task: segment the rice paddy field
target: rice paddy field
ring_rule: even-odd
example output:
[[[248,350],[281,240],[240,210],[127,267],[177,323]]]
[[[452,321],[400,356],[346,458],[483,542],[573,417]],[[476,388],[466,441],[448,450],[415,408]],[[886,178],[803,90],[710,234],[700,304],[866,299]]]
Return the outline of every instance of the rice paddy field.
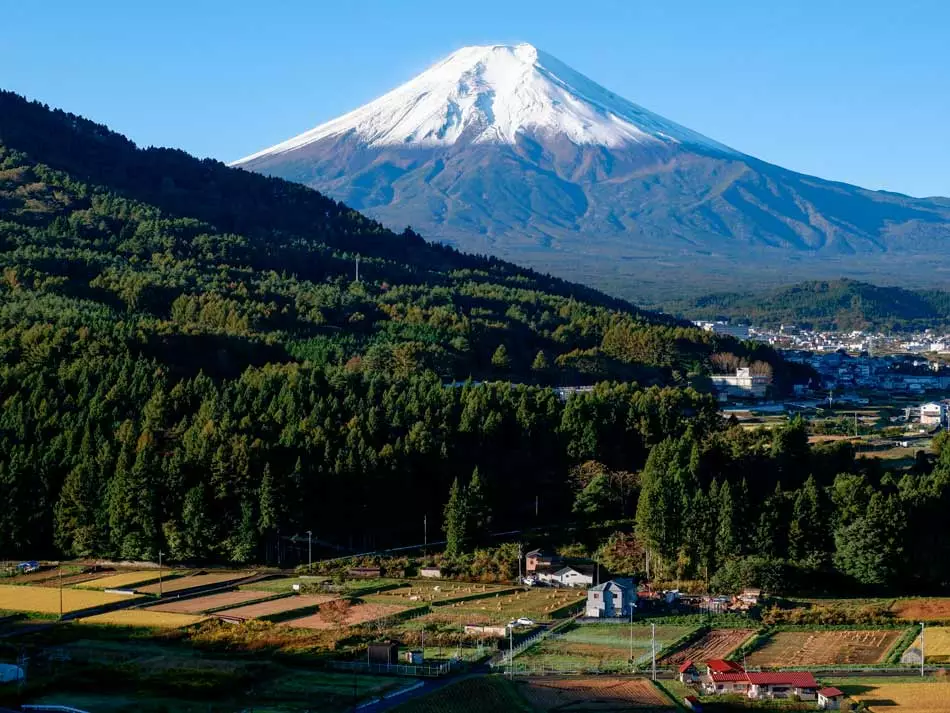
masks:
[[[353,626],[389,617],[406,611],[408,607],[392,604],[380,604],[367,602],[353,605],[347,610],[343,626]],[[337,627],[336,623],[321,613],[313,614],[299,618],[284,621],[283,625],[291,627],[319,630],[327,630]]]
[[[555,711],[578,711],[601,712],[627,710],[635,710],[641,713],[677,710],[672,701],[649,680],[642,678],[616,678],[606,677],[584,678],[546,678],[532,678],[520,684],[518,690],[536,711],[551,713]]]
[[[950,598],[914,598],[912,599],[899,599],[892,605],[891,610],[896,617],[916,622],[927,621],[950,620]]]
[[[336,598],[336,595],[296,595],[257,603],[253,603],[217,612],[222,616],[244,620],[260,618],[283,614],[296,610],[320,605]]]
[[[887,630],[779,631],[766,640],[762,646],[746,656],[747,665],[751,667],[806,666],[840,664],[872,664],[882,662],[891,647],[902,634],[902,630]]]
[[[60,589],[32,586],[0,585],[0,610],[19,612],[29,612],[49,614],[60,614]],[[61,590],[62,598],[63,612],[67,613],[129,600],[128,596],[97,591],[89,591],[65,588]]]
[[[950,681],[943,679],[896,678],[866,679],[849,678],[836,680],[830,683],[847,694],[852,701],[862,703],[873,713],[947,713],[950,709]]]
[[[174,629],[197,623],[206,617],[155,611],[148,609],[124,609],[82,618],[77,621],[82,624],[161,629]]]
[[[199,587],[236,581],[252,576],[255,572],[215,572],[211,573],[201,573],[182,577],[163,582],[161,587],[156,583],[137,588],[137,591],[148,594],[171,593]]]
[[[173,600],[163,601],[149,608],[149,611],[153,611],[186,614],[197,614],[223,608],[234,607],[271,596],[268,592],[260,592],[235,590],[180,600]]]
[[[549,621],[563,617],[568,609],[586,599],[586,592],[568,589],[532,589],[528,591],[508,594],[500,594],[474,600],[446,604],[439,607],[439,611],[456,616],[462,614],[467,623],[477,624],[490,623],[504,624],[514,618],[525,617],[538,621]]]
[[[150,583],[159,579],[159,572],[155,570],[146,570],[117,573],[94,579],[82,584],[83,588],[92,588],[101,590],[108,589],[135,589],[137,585]],[[166,570],[162,574],[162,578],[172,576],[174,572]]]
[[[631,649],[634,662],[642,665],[651,659],[651,628],[641,625],[632,627],[622,624],[587,624],[572,626],[563,633],[546,639],[517,657],[516,661],[527,668],[547,668],[566,671],[608,671],[624,669],[631,665]],[[691,632],[693,627],[686,626],[662,625],[656,627],[656,652]]]

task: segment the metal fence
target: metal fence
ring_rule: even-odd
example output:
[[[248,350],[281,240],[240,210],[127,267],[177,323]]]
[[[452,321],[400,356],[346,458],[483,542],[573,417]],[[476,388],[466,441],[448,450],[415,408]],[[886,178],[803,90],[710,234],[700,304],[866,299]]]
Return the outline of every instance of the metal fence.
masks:
[[[333,669],[368,673],[424,677],[439,677],[447,674],[452,671],[453,665],[450,661],[437,665],[386,664],[375,664],[366,662],[350,661],[335,661],[328,664]]]

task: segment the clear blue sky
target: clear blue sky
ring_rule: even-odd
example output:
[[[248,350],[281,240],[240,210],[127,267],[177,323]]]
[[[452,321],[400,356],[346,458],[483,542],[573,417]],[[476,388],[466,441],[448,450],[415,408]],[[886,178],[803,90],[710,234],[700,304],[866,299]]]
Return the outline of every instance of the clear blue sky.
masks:
[[[796,170],[838,180],[917,195],[950,195],[950,3],[945,0],[691,0],[687,1],[581,0],[324,0],[265,2],[58,0],[27,2],[4,0],[0,38],[0,86],[106,123],[142,144],[176,146],[201,156],[231,160],[289,137],[377,97],[461,45],[529,41],[628,99],[743,151]]]

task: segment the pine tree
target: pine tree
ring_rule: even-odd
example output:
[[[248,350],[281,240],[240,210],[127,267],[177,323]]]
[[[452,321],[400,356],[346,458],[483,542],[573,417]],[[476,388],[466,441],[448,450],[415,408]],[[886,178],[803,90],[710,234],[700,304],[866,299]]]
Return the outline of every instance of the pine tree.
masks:
[[[534,372],[543,373],[549,369],[549,362],[543,350],[539,350],[536,355],[532,363],[531,368]]]
[[[456,476],[450,489],[449,498],[444,510],[444,529],[446,537],[445,555],[449,558],[456,557],[464,552],[468,537],[467,528],[469,516],[465,493]]]
[[[469,526],[466,531],[476,536],[485,534],[489,525],[491,516],[487,498],[484,491],[478,468],[476,467],[473,472],[466,494],[466,501],[469,513]]]
[[[505,344],[500,344],[493,354],[491,360],[491,364],[494,369],[500,372],[505,372],[509,370],[510,366],[510,361]]]
[[[730,483],[726,480],[719,490],[718,501],[718,526],[716,542],[716,554],[719,565],[738,555],[738,520]]]
[[[818,566],[826,558],[827,520],[823,511],[821,495],[813,476],[809,476],[804,485],[798,490],[794,502],[789,530],[789,556],[795,560],[811,566]]]

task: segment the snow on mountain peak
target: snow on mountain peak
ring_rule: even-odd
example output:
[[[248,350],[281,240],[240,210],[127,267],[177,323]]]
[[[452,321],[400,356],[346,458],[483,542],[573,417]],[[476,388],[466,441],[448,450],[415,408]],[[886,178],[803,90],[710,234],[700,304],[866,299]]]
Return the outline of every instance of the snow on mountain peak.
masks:
[[[535,133],[565,138],[578,145],[599,145],[612,148],[632,144],[689,144],[732,154],[733,150],[623,99],[530,44],[463,47],[403,85],[360,108],[277,145],[237,161],[237,165],[269,155],[285,153],[323,139],[353,133],[365,146],[378,147],[390,145],[430,147],[449,146],[458,143],[491,143],[514,144],[519,133]]]

